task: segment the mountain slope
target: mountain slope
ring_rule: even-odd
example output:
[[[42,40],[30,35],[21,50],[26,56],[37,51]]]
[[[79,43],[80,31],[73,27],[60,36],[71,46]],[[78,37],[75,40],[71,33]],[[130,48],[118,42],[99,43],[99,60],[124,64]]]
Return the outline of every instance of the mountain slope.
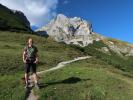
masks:
[[[109,48],[103,47],[101,47],[101,50],[107,53],[109,53],[109,49],[110,50],[122,56],[133,56],[133,45],[125,42],[119,41],[115,39],[111,39],[103,36],[97,33],[93,32],[92,24],[91,24],[88,22],[79,17],[69,18],[62,14],[58,14],[55,18],[48,23],[49,24],[35,31],[39,34],[43,34],[48,35],[58,42],[63,42],[67,44],[71,44],[78,45],[82,47],[88,46],[89,44],[93,44],[95,40],[96,41],[103,41],[108,47]]]
[[[31,31],[30,24],[30,23],[27,19],[25,15],[21,12],[20,11],[12,10],[6,7],[1,4],[0,5],[0,30],[3,30],[8,31],[6,30],[15,31],[22,31],[20,30],[25,31]]]
[[[72,59],[75,57],[85,55],[81,51],[62,43],[58,43],[54,41],[50,38],[40,37],[40,36],[28,34],[11,32],[2,32],[0,31],[0,72],[0,91],[2,91],[0,94],[0,99],[2,100],[6,100],[10,98],[10,99],[15,100],[23,100],[25,95],[26,91],[24,88],[24,85],[22,79],[24,75],[24,69],[22,60],[22,56],[23,48],[25,47],[27,39],[30,37],[33,38],[33,39],[35,43],[38,48],[39,52],[39,56],[38,71],[45,70],[50,68],[56,66],[59,62],[67,60]],[[18,93],[19,91],[19,95]]]
[[[41,97],[38,99],[43,100],[43,99],[47,100],[51,99],[53,100],[57,99],[58,100],[102,100],[132,100],[133,94],[133,79],[127,77],[121,74],[123,74],[124,73],[119,70],[115,69],[111,66],[101,60],[95,59],[96,58],[92,58],[86,60],[77,62],[70,64],[63,68],[59,70],[51,72],[41,75],[41,79],[42,85],[41,89],[38,91],[38,95]]]
[[[8,32],[0,32],[0,58],[0,92],[1,90],[0,96],[1,100],[7,100],[7,98],[11,98],[14,100],[20,100],[24,98],[26,92],[23,87],[24,86],[20,79],[23,77],[23,69],[24,71],[22,60],[22,54],[23,48],[26,43],[25,41],[29,38],[27,37],[32,37],[39,50],[39,58],[38,71],[42,71],[56,66],[59,62],[68,60],[72,59],[76,57],[90,55],[92,56],[92,58],[84,61],[80,61],[66,66],[65,68],[45,74],[41,75],[39,80],[42,85],[42,87],[39,91],[35,91],[39,96],[41,100],[45,99],[49,100],[49,98],[56,99],[60,99],[69,100],[75,100],[74,98],[84,99],[87,98],[92,98],[95,100],[106,98],[112,100],[123,100],[128,97],[128,100],[132,100],[132,86],[128,83],[132,83],[133,74],[132,64],[132,58],[128,57],[124,58],[115,53],[111,52],[111,56],[98,49],[107,45],[102,42],[98,41],[85,47],[83,47],[72,45],[68,45],[63,43],[59,43],[55,41],[49,37],[47,38],[29,34],[25,34],[21,33],[20,34]],[[115,75],[109,74],[113,72]],[[122,80],[121,76],[125,78]],[[17,94],[19,90],[19,95]]]
[[[69,18],[62,14],[58,14],[60,15],[57,15],[57,17],[50,21],[50,23],[48,25],[41,28],[37,30],[36,31],[40,34],[47,34],[55,39],[56,41],[61,42],[65,42],[67,44],[76,44],[82,46],[86,46],[91,43],[93,43],[93,40],[97,40],[97,41],[101,39],[103,37],[101,36],[100,38],[100,36],[96,38],[93,35],[92,29],[92,25],[86,21],[82,19],[77,17],[71,18]]]

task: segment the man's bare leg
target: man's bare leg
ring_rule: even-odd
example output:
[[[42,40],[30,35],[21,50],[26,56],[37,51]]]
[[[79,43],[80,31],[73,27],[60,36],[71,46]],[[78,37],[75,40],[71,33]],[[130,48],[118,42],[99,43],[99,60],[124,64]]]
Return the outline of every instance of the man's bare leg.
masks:
[[[34,83],[37,84],[38,82],[37,74],[35,73],[33,73],[33,75]]]
[[[29,74],[27,73],[25,73],[25,83],[28,84]]]
[[[39,89],[38,82],[37,74],[35,73],[33,73],[33,75],[35,86],[38,90]]]

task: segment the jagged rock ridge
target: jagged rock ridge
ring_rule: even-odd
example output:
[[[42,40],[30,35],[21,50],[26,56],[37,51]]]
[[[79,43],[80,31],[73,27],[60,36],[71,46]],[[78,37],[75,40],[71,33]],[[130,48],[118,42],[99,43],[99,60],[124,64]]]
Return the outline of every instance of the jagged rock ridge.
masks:
[[[133,45],[125,42],[119,41],[115,39],[110,39],[103,36],[94,32],[93,33],[92,24],[82,19],[77,17],[71,18],[69,18],[62,14],[58,14],[57,17],[52,20],[51,20],[49,24],[37,30],[36,31],[40,34],[46,34],[55,39],[56,41],[61,42],[65,42],[67,44],[72,44],[79,45],[83,47],[87,46],[88,44],[92,44],[94,40],[95,41],[100,41],[100,40],[104,42],[108,47],[101,47],[101,51],[105,52],[106,53],[110,54],[110,50],[120,55],[121,56],[133,56]]]
[[[101,40],[102,36],[98,36],[97,34],[93,33],[92,24],[82,19],[77,17],[71,18],[69,18],[62,14],[59,14],[55,19],[51,20],[49,24],[48,25],[41,28],[37,30],[36,31],[40,34],[47,34],[52,37],[57,41],[60,42],[64,42],[68,44],[74,44],[78,45],[83,46],[83,47],[89,45],[87,44],[93,43],[94,40],[98,41]]]

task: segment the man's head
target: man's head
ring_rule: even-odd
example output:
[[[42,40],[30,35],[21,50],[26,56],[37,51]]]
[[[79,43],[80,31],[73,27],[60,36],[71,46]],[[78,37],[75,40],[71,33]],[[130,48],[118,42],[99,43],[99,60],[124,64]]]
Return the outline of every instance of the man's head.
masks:
[[[28,40],[28,45],[31,46],[33,45],[33,40],[34,39],[30,38]]]

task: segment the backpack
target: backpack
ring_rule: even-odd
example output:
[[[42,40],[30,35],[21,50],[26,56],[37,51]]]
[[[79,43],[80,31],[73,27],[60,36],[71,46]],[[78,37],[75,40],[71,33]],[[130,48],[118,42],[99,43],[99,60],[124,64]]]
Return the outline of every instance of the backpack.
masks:
[[[26,46],[24,49],[25,53],[26,51],[25,57],[26,61],[30,62],[28,61],[32,62],[30,61],[34,62],[36,58],[36,54],[38,51],[36,47],[34,46],[30,47]]]

